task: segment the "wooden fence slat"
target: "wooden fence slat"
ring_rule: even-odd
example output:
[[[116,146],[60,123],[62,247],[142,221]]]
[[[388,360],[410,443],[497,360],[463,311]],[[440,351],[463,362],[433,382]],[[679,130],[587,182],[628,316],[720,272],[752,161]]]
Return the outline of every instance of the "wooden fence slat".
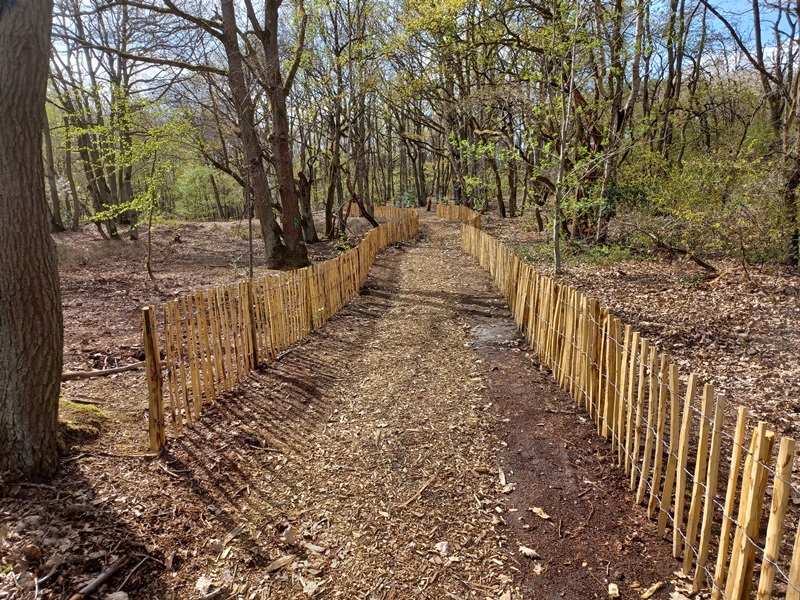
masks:
[[[587,339],[587,359],[589,363],[589,385],[586,398],[585,409],[591,418],[594,418],[595,410],[595,401],[600,389],[601,381],[600,377],[601,367],[602,323],[600,316],[600,306],[596,299],[591,298],[589,302],[589,333]]]
[[[682,558],[682,541],[681,528],[683,524],[683,514],[685,502],[685,497],[688,463],[688,454],[692,424],[692,405],[699,375],[692,373],[689,377],[686,388],[679,436],[678,455],[676,470],[675,503],[673,526],[673,558]]]
[[[188,368],[186,357],[184,350],[184,327],[181,320],[179,302],[176,300],[164,304],[164,309],[170,311],[171,318],[175,326],[174,334],[176,335],[178,368],[180,376],[180,399],[177,412],[180,419],[182,411],[188,428],[193,426],[192,411],[189,396],[189,390],[186,372]]]
[[[696,539],[703,496],[704,478],[708,456],[708,446],[711,416],[715,396],[713,384],[705,384],[704,388],[701,412],[697,451],[696,452],[691,500],[687,520],[684,543],[685,549],[683,560],[683,572],[687,575],[691,575],[691,566],[693,559],[693,553],[689,548],[694,548]]]
[[[222,351],[226,369],[226,382],[225,387],[228,392],[232,391],[235,383],[235,358],[232,350],[233,346],[231,338],[231,329],[228,308],[229,299],[227,296],[227,290],[225,287],[215,288],[217,314],[218,313],[220,320],[220,338]]]
[[[664,450],[664,432],[666,417],[668,390],[667,380],[668,376],[668,358],[667,354],[661,354],[659,373],[657,380],[658,388],[658,404],[656,428],[656,434],[654,442],[655,450],[650,498],[648,502],[648,517],[652,519],[661,502],[661,480]]]
[[[201,291],[196,294],[196,308],[198,317],[200,345],[201,351],[203,357],[202,362],[204,366],[204,384],[207,401],[213,401],[217,397],[214,372],[213,367],[213,356],[211,350],[210,335],[207,314],[208,307],[205,295]]]
[[[267,298],[267,316],[270,339],[271,357],[274,358],[281,352],[279,332],[278,314],[276,312],[276,299],[277,291],[275,283],[277,276],[271,276],[265,282],[265,294]]]
[[[582,395],[582,383],[581,383],[583,363],[583,352],[585,315],[582,310],[583,302],[583,295],[576,290],[573,290],[572,308],[575,327],[570,369],[571,373],[571,394],[574,402],[578,404]]]
[[[221,318],[216,290],[209,290],[205,295],[209,310],[208,315],[212,337],[212,349],[215,367],[215,389],[218,396],[227,389],[227,366],[225,362],[225,356],[222,349],[222,339]]]
[[[732,553],[725,594],[729,600],[742,600],[749,599],[752,585],[752,578],[754,563],[755,547],[752,541],[757,534],[761,518],[761,512],[767,480],[766,473],[766,466],[769,462],[774,441],[774,433],[766,430],[766,424],[760,421],[755,434],[757,435],[755,449],[751,458],[749,481],[746,489],[743,483],[738,521],[732,549]]]
[[[192,397],[192,405],[191,410],[195,418],[199,417],[202,399],[202,394],[200,386],[199,361],[199,352],[194,325],[193,308],[190,300],[191,296],[183,296],[181,300],[183,311],[184,332],[186,337],[187,357],[191,381]]]
[[[580,361],[579,390],[575,400],[578,407],[582,406],[586,401],[588,395],[590,372],[589,350],[590,346],[590,321],[588,312],[589,308],[589,299],[581,294],[580,315],[580,336],[578,352]]]
[[[645,443],[643,453],[642,464],[636,498],[637,504],[641,504],[645,496],[647,483],[649,479],[653,453],[653,444],[656,426],[656,416],[658,412],[658,398],[656,368],[656,349],[653,345],[650,349],[648,360],[648,375],[647,380],[648,386],[648,403],[647,420],[645,436]]]
[[[632,331],[632,327],[626,323],[624,328],[623,343],[619,360],[619,379],[618,384],[619,396],[616,420],[617,424],[617,461],[620,466],[624,464],[626,449],[626,420],[628,409],[626,388],[628,379],[628,368]]]
[[[605,401],[603,417],[603,436],[607,439],[611,436],[612,453],[614,449],[613,433],[614,429],[614,419],[616,411],[616,396],[617,396],[615,384],[616,380],[616,358],[619,342],[617,329],[618,319],[609,314],[609,322],[608,337],[606,349],[606,376]]]
[[[213,314],[212,327],[212,331],[215,331],[215,338],[214,342],[215,350],[215,362],[219,361],[218,381],[222,390],[226,392],[230,392],[230,368],[229,357],[225,347],[225,338],[227,334],[224,325],[222,311],[222,304],[220,288],[214,288],[206,292],[208,299],[211,312]]]
[[[607,360],[609,340],[610,316],[605,308],[601,307],[600,331],[598,361],[598,386],[592,407],[594,420],[597,430],[597,435],[602,435],[602,422],[603,409],[608,386],[607,385],[608,369]]]
[[[698,592],[705,579],[706,569],[709,555],[714,513],[714,503],[717,491],[718,476],[721,459],[721,441],[724,422],[724,412],[726,400],[724,395],[718,395],[717,403],[713,418],[713,427],[705,487],[703,515],[697,561],[693,581],[693,593]]]
[[[646,363],[649,350],[649,340],[643,337],[640,342],[641,346],[639,354],[638,386],[636,407],[635,411],[636,415],[634,429],[633,451],[631,457],[631,468],[630,489],[634,490],[636,485],[637,477],[639,473],[638,466],[640,451],[641,435],[641,431],[643,419],[644,402],[646,379]]]
[[[670,406],[670,427],[668,457],[663,489],[661,497],[658,521],[658,534],[662,536],[665,534],[667,521],[671,504],[676,474],[677,462],[677,453],[679,433],[680,408],[679,395],[679,374],[677,365],[672,362],[669,366],[669,396]]]
[[[228,319],[228,345],[230,354],[232,361],[232,371],[233,377],[232,384],[233,388],[241,378],[241,350],[238,332],[240,327],[237,294],[237,286],[233,284],[224,285],[224,317]]]
[[[559,384],[562,389],[569,390],[571,374],[569,367],[571,360],[573,345],[574,325],[574,314],[571,308],[571,301],[573,294],[571,289],[567,289],[563,306],[565,314],[564,340],[562,350],[560,354]]]
[[[777,571],[777,562],[784,530],[785,520],[788,504],[792,494],[791,484],[796,440],[786,437],[782,437],[774,477],[772,501],[759,583],[757,594],[757,600],[768,600],[772,595],[774,581]]]
[[[628,371],[627,381],[626,412],[627,410],[626,425],[625,456],[625,472],[626,476],[630,475],[632,466],[634,422],[634,398],[636,367],[636,357],[640,341],[640,333],[635,331],[632,338],[629,353],[627,369]]]
[[[187,363],[185,355],[183,324],[181,320],[180,308],[178,300],[174,300],[163,303],[162,308],[165,314],[170,320],[170,328],[171,340],[174,345],[174,367],[175,389],[178,395],[175,400],[176,416],[179,422],[179,428],[181,432],[184,426],[192,427],[192,417],[190,407],[187,377]]]
[[[180,435],[182,427],[182,419],[180,415],[179,397],[177,373],[177,350],[175,347],[175,330],[177,329],[172,322],[170,310],[167,307],[169,303],[165,303],[162,308],[163,316],[163,326],[165,345],[165,354],[166,372],[165,376],[168,385],[170,410],[173,424],[173,431],[176,438]]]
[[[733,523],[733,516],[745,435],[747,416],[747,408],[741,405],[737,411],[737,420],[733,440],[728,479],[720,529],[719,542],[712,591],[712,600],[720,600],[725,582],[728,552],[730,545],[730,534]]]
[[[239,302],[237,296],[237,285],[228,285],[226,288],[227,301],[226,306],[226,314],[230,319],[230,340],[231,354],[234,361],[234,386],[243,379],[241,338],[240,334],[241,328],[240,319]]]

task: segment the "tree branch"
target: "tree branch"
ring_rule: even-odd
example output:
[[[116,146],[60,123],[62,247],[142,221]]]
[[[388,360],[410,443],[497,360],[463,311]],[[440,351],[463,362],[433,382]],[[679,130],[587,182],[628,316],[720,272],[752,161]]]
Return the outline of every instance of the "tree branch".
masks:
[[[290,92],[293,82],[301,61],[304,50],[304,46],[307,22],[308,19],[303,0],[296,0],[300,16],[300,30],[298,36],[298,45],[296,50],[294,59],[284,84],[284,95],[288,96]]]
[[[126,52],[113,48],[93,43],[78,37],[66,34],[59,34],[54,37],[75,42],[85,49],[95,50],[111,54],[133,61],[164,66],[169,66],[194,72],[198,72],[211,73],[223,76],[227,74],[225,70],[205,65],[195,65],[181,61],[154,57],[147,57]]]
[[[736,44],[752,65],[760,74],[768,79],[777,86],[781,87],[781,82],[771,73],[767,70],[763,63],[761,63],[751,54],[730,22],[723,17],[718,10],[709,4],[708,0],[699,0],[728,30]]]

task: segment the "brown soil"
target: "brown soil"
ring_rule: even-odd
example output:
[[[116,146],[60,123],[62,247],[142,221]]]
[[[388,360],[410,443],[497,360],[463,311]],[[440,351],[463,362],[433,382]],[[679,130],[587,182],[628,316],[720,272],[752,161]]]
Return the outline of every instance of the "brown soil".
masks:
[[[379,258],[362,293],[329,323],[206,411],[196,427],[156,456],[147,451],[144,384],[140,372],[64,384],[62,417],[71,423],[61,473],[49,487],[6,483],[0,503],[0,598],[67,598],[118,558],[126,562],[96,596],[121,588],[133,598],[204,598],[220,589],[215,598],[607,598],[609,582],[618,584],[622,598],[633,598],[654,583],[667,582],[653,597],[668,598],[673,587],[669,577],[677,568],[668,546],[633,501],[605,443],[522,345],[505,306],[486,275],[459,251],[456,227],[423,213],[420,241],[387,249]],[[235,276],[230,259],[246,242],[227,237],[227,226],[181,226],[181,241],[167,245],[173,230],[161,229],[157,290],[141,272],[142,250],[127,243],[93,242],[86,251],[87,232],[76,235],[66,254],[77,258],[62,274],[67,325],[67,369],[98,367],[137,360],[140,306]],[[541,508],[550,518],[535,515],[531,508]],[[539,557],[524,556],[522,546]]]

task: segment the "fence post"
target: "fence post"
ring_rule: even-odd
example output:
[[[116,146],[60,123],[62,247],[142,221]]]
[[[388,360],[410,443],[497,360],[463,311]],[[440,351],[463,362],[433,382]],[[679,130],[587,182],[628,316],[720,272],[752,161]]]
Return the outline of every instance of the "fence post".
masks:
[[[156,335],[155,312],[152,307],[144,307],[142,311],[143,323],[143,341],[145,357],[148,388],[148,405],[150,446],[152,451],[159,451],[166,441],[166,435],[164,426],[163,383],[161,368],[160,352]]]

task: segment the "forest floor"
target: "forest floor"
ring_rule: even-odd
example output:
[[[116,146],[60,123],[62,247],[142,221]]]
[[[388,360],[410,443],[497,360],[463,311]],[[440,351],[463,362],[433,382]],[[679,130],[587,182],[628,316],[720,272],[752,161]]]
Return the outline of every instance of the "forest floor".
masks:
[[[527,351],[489,277],[459,250],[457,227],[424,213],[420,240],[388,249],[380,255],[361,294],[326,325],[208,409],[195,427],[156,456],[146,450],[146,386],[140,372],[64,383],[61,414],[66,452],[58,478],[47,486],[6,483],[0,491],[0,598],[68,598],[117,559],[122,566],[95,597],[120,588],[134,598],[447,598],[607,598],[609,583],[617,584],[622,598],[632,598],[663,582],[652,598],[679,598],[670,547],[632,497],[606,443]],[[243,276],[248,248],[241,224],[179,224],[154,230],[155,286],[143,272],[144,242],[103,242],[91,230],[59,236],[65,321],[65,369],[104,368],[141,360],[140,306]],[[642,274],[626,287],[628,311],[636,310],[634,285],[650,281]],[[334,244],[313,248],[320,258],[337,251]],[[634,316],[598,293],[624,319]],[[712,302],[706,319],[719,318]],[[779,360],[783,346],[768,349]]]

